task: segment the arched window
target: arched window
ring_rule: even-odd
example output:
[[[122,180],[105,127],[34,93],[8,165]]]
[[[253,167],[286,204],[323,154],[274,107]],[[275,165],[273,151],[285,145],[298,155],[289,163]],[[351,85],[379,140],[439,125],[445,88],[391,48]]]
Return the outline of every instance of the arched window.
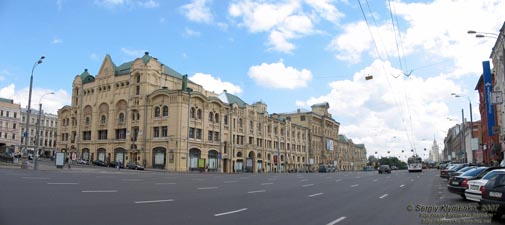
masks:
[[[101,118],[100,122],[101,120],[101,124],[105,124],[106,122],[106,116],[104,115],[102,115]]]
[[[160,108],[159,107],[155,107],[155,112],[154,117],[159,117],[160,115]]]
[[[195,119],[195,108],[192,107],[190,110],[190,118]]]
[[[119,122],[121,123],[125,121],[125,118],[124,113],[120,113],[118,119]]]
[[[238,123],[239,121],[239,127],[242,128],[243,127],[242,123],[242,119],[240,117]]]
[[[161,115],[166,116],[168,116],[168,109],[169,111],[168,106],[163,106],[163,114]]]
[[[140,75],[137,75],[136,80],[137,83],[140,83]]]
[[[209,122],[213,122],[213,118],[214,116],[212,112],[209,112]]]
[[[202,111],[203,110],[199,109],[197,111],[197,117],[200,121],[202,118]]]
[[[214,115],[215,117],[214,121],[217,123],[219,123],[219,114],[217,113]]]
[[[85,125],[90,125],[90,119],[91,118],[87,117],[85,119]]]

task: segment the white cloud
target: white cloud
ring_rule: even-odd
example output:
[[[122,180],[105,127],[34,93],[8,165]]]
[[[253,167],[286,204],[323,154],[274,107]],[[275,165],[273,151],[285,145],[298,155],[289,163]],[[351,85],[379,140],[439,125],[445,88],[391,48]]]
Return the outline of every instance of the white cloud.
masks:
[[[63,40],[59,38],[55,37],[55,39],[54,37],[51,43],[54,44],[59,44],[63,43]]]
[[[315,13],[316,13],[325,19],[334,23],[338,23],[341,18],[345,16],[333,5],[337,4],[332,0],[305,0],[307,4],[311,6],[314,9]]]
[[[60,11],[63,9],[63,4],[64,0],[56,0],[56,4],[59,12]]]
[[[455,92],[461,93],[461,88],[451,80],[440,76],[424,79],[418,77],[414,74],[409,77],[401,76],[396,79],[390,75],[401,73],[398,69],[391,67],[390,63],[376,60],[369,66],[354,74],[352,80],[344,80],[329,82],[330,92],[317,97],[312,97],[305,101],[297,100],[297,105],[301,107],[308,107],[317,103],[326,102],[330,103],[330,111],[341,124],[340,133],[352,138],[355,143],[373,143],[373,146],[367,146],[369,152],[379,148],[385,151],[389,149],[393,150],[410,149],[410,143],[420,146],[429,146],[434,134],[440,137],[445,135],[442,131],[454,124],[446,119],[449,114],[449,107],[446,102],[455,99],[448,93]],[[375,76],[371,81],[364,80],[369,75]],[[427,142],[421,143],[414,141],[428,138]],[[392,142],[391,138],[396,136],[396,142]],[[380,131],[370,131],[373,129],[380,129]]]
[[[39,109],[39,103],[42,104],[42,109],[48,113],[57,114],[58,109],[62,108],[65,105],[71,104],[70,103],[71,96],[64,90],[50,90],[48,89],[32,88],[31,109]],[[15,104],[20,104],[22,108],[27,108],[29,89],[30,88],[26,87],[20,90],[16,90],[15,84],[9,84],[8,86],[0,88],[0,96],[9,99],[13,99]],[[46,95],[46,94],[54,91],[54,94],[50,94]]]
[[[144,8],[157,8],[159,7],[159,3],[153,0],[149,0],[142,2],[138,2],[138,5]]]
[[[280,62],[268,64],[263,62],[261,65],[249,67],[248,76],[252,79],[259,85],[267,87],[289,89],[293,89],[301,87],[306,87],[308,83],[312,78],[312,74],[309,70],[305,69],[299,70],[295,68],[291,67],[286,67],[281,59]]]
[[[406,21],[400,25],[401,35],[396,34],[402,54],[408,59],[416,58],[415,55],[422,52],[429,54],[423,59],[431,63],[434,58],[442,60],[454,60],[455,64],[453,71],[447,75],[456,78],[464,74],[481,72],[480,64],[473,62],[478,62],[489,57],[489,48],[495,40],[477,40],[465,32],[470,29],[478,29],[484,31],[497,31],[505,19],[505,14],[501,13],[505,6],[505,2],[498,0],[479,1],[463,0],[446,1],[436,0],[429,3],[416,3],[392,2],[392,6],[400,21]],[[335,37],[328,46],[328,50],[335,51],[337,59],[355,63],[360,62],[363,52],[374,58],[378,58],[377,52],[371,38],[369,31],[365,22],[361,21],[343,25],[343,33]],[[376,26],[369,24],[382,59],[387,60],[386,52],[392,62],[397,60],[397,49],[392,25],[389,17],[379,18]]]
[[[195,31],[191,29],[186,27],[184,31],[184,35],[188,37],[197,37],[201,35],[201,33],[197,31]]]
[[[122,49],[121,47],[121,51],[127,55],[130,56],[136,57],[140,57],[144,55],[146,51],[144,50],[138,50],[128,49],[123,47]]]
[[[314,25],[314,21],[320,17],[316,13],[313,20],[304,12],[304,8],[300,1],[288,1],[271,3],[265,2],[255,2],[248,0],[239,2],[231,4],[228,9],[228,13],[234,18],[238,18],[240,21],[238,25],[247,28],[250,33],[266,32],[270,34],[268,42],[270,49],[281,52],[289,53],[296,47],[291,41],[295,39],[310,35],[316,32]],[[307,1],[307,4],[312,7],[315,11],[320,13],[322,17],[335,22],[341,16],[336,9],[326,1],[325,2]]]
[[[95,53],[91,53],[89,57],[90,57],[90,59],[95,61],[98,60],[99,60],[99,58],[97,54]]]
[[[190,20],[196,22],[209,24],[213,22],[213,16],[211,12],[209,7],[207,5],[208,0],[192,0],[192,2],[188,4],[184,5],[180,8],[183,14]]]
[[[128,0],[95,0],[94,3],[100,6],[106,7],[109,8],[120,6],[127,4]]]
[[[217,93],[221,93],[223,90],[227,90],[228,93],[235,94],[240,94],[242,91],[241,87],[237,85],[235,85],[229,82],[224,82],[219,78],[214,78],[212,75],[208,74],[201,73],[197,73],[190,77],[189,79],[194,82],[201,85],[207,90]]]

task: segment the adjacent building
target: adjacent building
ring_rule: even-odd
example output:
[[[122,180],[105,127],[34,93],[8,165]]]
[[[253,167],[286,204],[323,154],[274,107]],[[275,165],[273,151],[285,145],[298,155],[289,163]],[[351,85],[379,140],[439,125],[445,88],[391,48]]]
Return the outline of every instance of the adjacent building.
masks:
[[[19,151],[20,137],[19,131],[20,123],[21,108],[19,104],[14,103],[12,99],[0,98],[0,150],[11,154],[15,152]]]
[[[33,154],[35,149],[37,148],[37,137],[38,139],[38,143],[39,153],[42,157],[46,157],[53,156],[54,151],[56,150],[57,134],[57,126],[58,116],[53,114],[31,109],[30,119],[29,124],[29,139],[27,149],[29,154]],[[20,129],[17,130],[20,140],[18,143],[23,149],[25,144],[25,139],[24,134],[26,127],[27,109],[23,108],[20,110],[21,116],[21,120],[19,125]],[[40,127],[37,126],[40,121]],[[39,135],[36,134],[38,129]]]

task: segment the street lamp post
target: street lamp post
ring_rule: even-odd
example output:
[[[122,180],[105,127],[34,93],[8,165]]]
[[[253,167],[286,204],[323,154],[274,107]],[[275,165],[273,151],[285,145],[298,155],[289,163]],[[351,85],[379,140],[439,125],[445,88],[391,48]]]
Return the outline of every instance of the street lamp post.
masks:
[[[453,93],[450,94],[456,97],[466,97],[469,103],[470,122],[471,129],[469,130],[471,130],[470,135],[472,139],[473,137],[473,120],[472,105],[471,101],[469,97],[465,95]]]
[[[42,63],[45,58],[45,56],[41,56],[39,60],[35,62],[32,68],[30,79],[29,94],[27,110],[26,123],[25,130],[24,134],[25,142],[23,150],[23,161],[21,167],[23,169],[27,169],[28,167],[28,162],[27,157],[28,159],[28,153],[29,135],[30,118],[31,110],[31,100],[32,92],[33,76],[34,70],[37,65]]]
[[[54,92],[50,92],[41,96],[39,100],[39,110],[37,122],[36,133],[36,139],[35,137],[36,144],[34,154],[34,170],[37,170],[38,168],[39,147],[40,139],[40,128],[42,109],[42,105],[41,101],[43,97],[50,94],[54,94]]]

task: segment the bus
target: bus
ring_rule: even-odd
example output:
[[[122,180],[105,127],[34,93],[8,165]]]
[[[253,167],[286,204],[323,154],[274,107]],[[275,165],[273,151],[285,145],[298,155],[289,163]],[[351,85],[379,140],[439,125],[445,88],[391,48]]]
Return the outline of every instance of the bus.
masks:
[[[417,156],[413,156],[408,158],[408,171],[411,172],[422,172],[422,161],[421,157]]]

